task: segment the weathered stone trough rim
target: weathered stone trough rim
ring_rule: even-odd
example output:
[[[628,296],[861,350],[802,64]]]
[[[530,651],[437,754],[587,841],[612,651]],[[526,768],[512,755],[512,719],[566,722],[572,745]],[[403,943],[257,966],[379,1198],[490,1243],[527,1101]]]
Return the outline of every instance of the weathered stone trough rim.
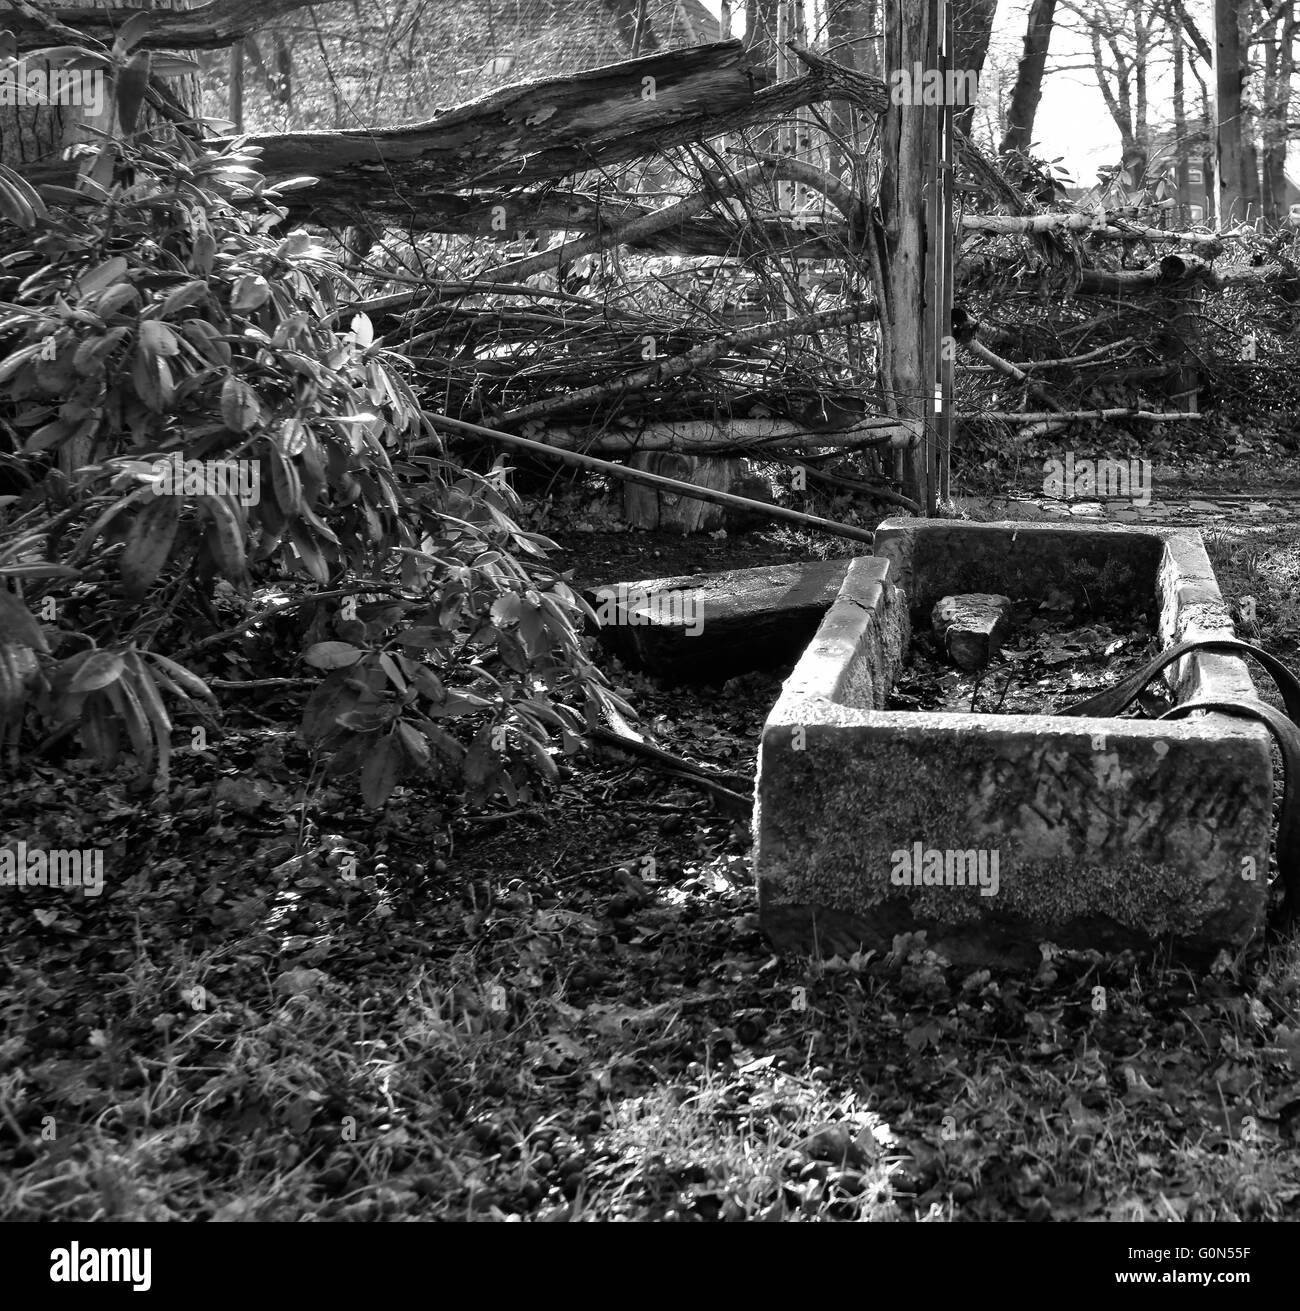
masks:
[[[1156,740],[1201,741],[1231,737],[1265,741],[1269,734],[1259,723],[1215,712],[1197,712],[1176,720],[1139,720],[1121,717],[1073,717],[1046,712],[892,711],[846,705],[836,694],[849,659],[871,623],[869,593],[874,587],[898,585],[889,562],[878,556],[855,557],[816,637],[795,666],[766,722],[765,730],[834,725],[896,729],[909,726],[982,732],[986,736],[1028,729],[1065,737],[1100,735],[1136,744]],[[1149,538],[1164,546],[1178,570],[1178,581],[1203,583],[1228,613],[1202,543],[1186,528],[1092,523],[1046,527],[1078,533]],[[1240,692],[1242,680],[1257,698],[1249,666],[1240,657],[1197,652],[1177,663],[1180,669],[1191,660],[1196,674],[1183,673],[1180,681],[1199,680],[1203,691]],[[915,530],[931,525],[1001,534],[1046,528],[1036,521],[968,522],[888,519],[876,531]],[[1235,633],[1230,621],[1222,625],[1199,626],[1197,631]],[[793,713],[793,707],[805,707],[804,713]],[[1171,542],[1182,549],[1169,552]]]
[[[1176,720],[1138,720],[1124,717],[1098,718],[1046,714],[924,711],[878,711],[849,706],[827,697],[797,692],[781,696],[766,722],[768,729],[795,728],[878,727],[892,731],[909,725],[934,731],[979,729],[984,739],[1014,732],[1005,725],[1014,720],[1017,734],[1023,729],[1033,729],[1062,738],[1106,736],[1107,742],[1129,740],[1135,743],[1159,740],[1199,741],[1233,736],[1268,741],[1268,731],[1256,722],[1216,712],[1197,711]],[[810,718],[809,713],[788,718],[783,712],[791,705],[817,707],[817,718]]]

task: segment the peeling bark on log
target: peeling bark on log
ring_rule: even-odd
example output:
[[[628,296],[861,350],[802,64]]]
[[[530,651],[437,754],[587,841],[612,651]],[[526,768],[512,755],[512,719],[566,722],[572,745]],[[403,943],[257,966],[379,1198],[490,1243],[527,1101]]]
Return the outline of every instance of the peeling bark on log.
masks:
[[[599,168],[653,152],[666,135],[678,143],[708,134],[709,119],[750,109],[759,101],[741,44],[734,41],[620,63],[577,75],[503,88],[467,105],[449,109],[425,124],[395,128],[293,133],[249,139],[263,149],[262,166],[270,175],[309,174],[325,177],[347,172],[372,184],[412,181],[417,187],[451,189],[527,183]],[[653,87],[653,99],[642,99],[645,88]],[[401,171],[389,180],[389,169]]]
[[[544,441],[558,449],[608,452],[669,451],[698,454],[743,454],[760,455],[764,452],[833,449],[910,442],[920,427],[891,420],[864,421],[841,430],[810,429],[806,424],[780,419],[734,419],[671,422],[631,431],[590,428],[557,427],[544,429]]]
[[[1077,293],[1087,295],[1112,295],[1198,283],[1216,290],[1235,285],[1300,285],[1300,278],[1295,269],[1279,264],[1254,266],[1229,264],[1217,267],[1198,257],[1190,255],[1167,255],[1157,263],[1138,270],[1083,270]]]

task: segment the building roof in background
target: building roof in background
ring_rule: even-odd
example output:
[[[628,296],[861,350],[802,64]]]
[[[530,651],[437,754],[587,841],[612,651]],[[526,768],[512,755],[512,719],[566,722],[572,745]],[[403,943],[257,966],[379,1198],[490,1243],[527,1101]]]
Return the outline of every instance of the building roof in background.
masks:
[[[637,0],[492,0],[484,33],[484,49],[489,55],[489,76],[502,79],[542,74],[563,75],[625,60],[631,57]],[[648,0],[646,14],[649,32],[643,36],[642,55],[720,40],[720,23],[699,0]]]

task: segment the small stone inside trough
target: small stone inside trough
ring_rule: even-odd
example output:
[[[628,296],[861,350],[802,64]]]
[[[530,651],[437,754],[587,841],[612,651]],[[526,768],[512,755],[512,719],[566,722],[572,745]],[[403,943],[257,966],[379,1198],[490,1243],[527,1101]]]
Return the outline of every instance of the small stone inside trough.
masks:
[[[962,670],[971,671],[983,667],[1000,648],[1008,629],[1012,602],[1007,596],[987,594],[946,595],[935,606],[932,613],[932,628],[939,646]]]

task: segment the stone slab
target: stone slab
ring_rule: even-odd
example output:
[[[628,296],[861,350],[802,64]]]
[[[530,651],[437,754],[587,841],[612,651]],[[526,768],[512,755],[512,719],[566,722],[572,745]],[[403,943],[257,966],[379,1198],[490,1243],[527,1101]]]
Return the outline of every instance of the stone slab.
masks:
[[[794,662],[807,645],[838,594],[851,563],[844,558],[638,581],[588,589],[583,594],[597,614],[601,641],[630,666],[673,679],[717,679]]]

